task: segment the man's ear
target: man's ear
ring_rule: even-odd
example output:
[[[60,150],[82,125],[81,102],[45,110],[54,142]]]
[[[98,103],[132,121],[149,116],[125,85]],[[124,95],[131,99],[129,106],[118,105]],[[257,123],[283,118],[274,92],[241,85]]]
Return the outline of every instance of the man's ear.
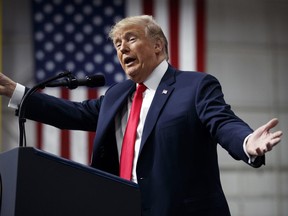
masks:
[[[162,42],[160,38],[156,38],[155,40],[154,47],[155,53],[158,54],[162,52],[163,52],[164,47]]]

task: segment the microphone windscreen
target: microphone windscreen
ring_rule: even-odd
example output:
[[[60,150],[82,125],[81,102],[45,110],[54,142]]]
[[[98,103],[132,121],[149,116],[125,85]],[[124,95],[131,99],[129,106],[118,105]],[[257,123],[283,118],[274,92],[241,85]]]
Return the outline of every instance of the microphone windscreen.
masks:
[[[95,75],[87,77],[87,83],[86,83],[88,87],[100,87],[105,85],[106,81],[105,82],[105,77],[102,75]]]

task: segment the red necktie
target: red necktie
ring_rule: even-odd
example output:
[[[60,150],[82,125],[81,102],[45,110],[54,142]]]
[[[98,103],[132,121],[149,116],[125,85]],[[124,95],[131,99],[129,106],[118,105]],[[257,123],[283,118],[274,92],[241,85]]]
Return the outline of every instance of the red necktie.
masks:
[[[142,103],[143,99],[143,93],[146,89],[146,86],[143,84],[139,84],[136,91],[132,104],[131,109],[126,128],[123,140],[120,159],[120,177],[125,178],[123,179],[131,180],[133,163],[134,155],[134,149],[136,138],[136,132],[139,120],[139,117]]]

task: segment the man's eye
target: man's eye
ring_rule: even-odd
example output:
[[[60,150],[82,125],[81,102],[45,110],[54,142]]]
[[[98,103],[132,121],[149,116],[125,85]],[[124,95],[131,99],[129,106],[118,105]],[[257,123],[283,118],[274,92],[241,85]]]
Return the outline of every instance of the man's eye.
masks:
[[[116,43],[115,46],[116,48],[120,48],[121,47],[121,43]]]
[[[130,37],[129,40],[130,41],[132,42],[136,40],[136,38],[134,37]]]

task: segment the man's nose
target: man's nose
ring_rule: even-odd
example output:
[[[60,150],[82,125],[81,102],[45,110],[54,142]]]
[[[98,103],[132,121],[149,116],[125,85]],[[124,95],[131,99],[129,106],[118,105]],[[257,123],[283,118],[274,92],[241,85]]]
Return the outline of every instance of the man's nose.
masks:
[[[122,53],[126,53],[130,51],[130,49],[128,45],[126,44],[128,43],[123,42],[121,45],[120,50]]]

